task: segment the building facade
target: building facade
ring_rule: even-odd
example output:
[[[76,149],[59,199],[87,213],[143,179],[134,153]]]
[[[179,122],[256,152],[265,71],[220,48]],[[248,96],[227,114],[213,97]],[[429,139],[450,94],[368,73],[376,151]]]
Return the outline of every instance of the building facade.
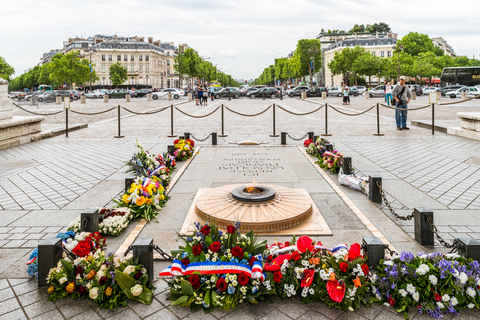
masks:
[[[433,39],[432,37],[432,41],[434,45],[434,46],[438,47],[443,50],[445,55],[448,55],[456,59],[457,55],[452,47],[441,37],[434,37]]]

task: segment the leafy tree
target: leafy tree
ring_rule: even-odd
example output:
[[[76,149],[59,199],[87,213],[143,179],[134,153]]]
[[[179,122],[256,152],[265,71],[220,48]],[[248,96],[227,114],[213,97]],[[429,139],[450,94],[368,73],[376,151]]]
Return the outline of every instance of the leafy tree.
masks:
[[[430,78],[441,75],[442,69],[438,67],[438,59],[433,52],[427,52],[421,53],[419,55],[412,65],[415,71],[415,76]]]
[[[354,71],[359,75],[365,76],[369,76],[369,86],[371,86],[371,76],[379,74],[382,67],[381,60],[383,59],[374,55],[366,51],[358,57],[354,62],[352,66]]]
[[[334,75],[342,74],[346,83],[351,75],[353,75],[356,79],[357,73],[354,67],[354,64],[357,59],[366,52],[364,48],[357,45],[352,49],[348,47],[339,52],[336,52],[332,61],[330,61],[328,65]]]
[[[361,32],[365,32],[365,27],[362,23],[361,25],[355,24],[353,28],[349,30],[349,33]]]
[[[464,56],[459,56],[461,57],[456,57],[454,61],[455,61],[455,66],[458,67],[463,67],[470,66],[470,60],[469,58]]]
[[[0,56],[0,77],[8,81],[10,80],[10,76],[15,72],[13,67],[8,64],[4,58]]]
[[[299,70],[300,76],[310,75],[310,81],[312,84],[312,70],[315,74],[321,67],[321,56],[320,41],[317,39],[302,39],[298,41],[297,46],[295,53],[297,53],[299,61]],[[311,62],[314,61],[315,71],[311,67]]]
[[[50,81],[57,85],[62,85],[64,82],[67,86],[73,83],[81,84],[90,80],[90,74],[89,59],[82,59],[78,58],[78,51],[73,51],[67,54],[56,54],[52,59],[51,63],[49,63],[50,69]]]
[[[401,39],[400,43],[403,47],[403,51],[407,54],[413,56],[417,56],[421,53],[428,52],[435,52],[434,46],[432,41],[428,35],[415,32],[411,32],[406,35]]]
[[[384,23],[385,22],[382,22],[378,23],[374,23],[374,24],[367,27],[366,30],[367,31],[371,33],[375,33],[377,32],[382,33],[386,33],[391,32],[391,29],[388,24]]]
[[[119,62],[117,62],[109,67],[109,73],[111,77],[111,81],[114,86],[118,86],[120,84],[124,83],[128,78],[127,73],[127,69]]]

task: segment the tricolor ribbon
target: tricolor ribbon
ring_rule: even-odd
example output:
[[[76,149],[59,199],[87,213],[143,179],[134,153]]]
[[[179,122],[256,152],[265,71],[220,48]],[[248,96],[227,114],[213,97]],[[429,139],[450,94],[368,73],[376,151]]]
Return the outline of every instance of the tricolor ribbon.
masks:
[[[340,244],[331,248],[323,247],[325,246],[315,245],[314,247],[315,249],[320,250],[326,250],[332,253],[333,253],[341,249],[345,249],[348,250],[348,248],[346,244]],[[276,254],[278,254],[289,251],[300,251],[297,246],[298,245],[292,245],[287,247],[286,247],[276,250],[268,255],[267,257]]]
[[[340,157],[340,156],[330,152],[326,151],[324,153],[324,157],[325,155],[334,157],[336,159]]]
[[[149,177],[153,176],[154,175],[160,171],[160,170],[165,169],[166,169],[166,166],[164,164],[160,164],[159,166],[152,171],[149,175]]]

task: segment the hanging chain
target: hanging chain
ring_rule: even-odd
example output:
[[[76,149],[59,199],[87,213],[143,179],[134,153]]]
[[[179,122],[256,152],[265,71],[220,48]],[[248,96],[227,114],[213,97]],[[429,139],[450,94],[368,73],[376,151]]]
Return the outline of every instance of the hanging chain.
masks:
[[[72,260],[75,260],[78,256],[74,253],[70,251],[67,249],[62,245],[62,250],[67,256],[69,258]]]
[[[391,250],[387,244],[385,247],[385,250],[392,256],[398,255],[398,254],[397,252],[392,250],[392,248]]]
[[[296,138],[287,133],[287,136],[291,139],[295,141],[300,141],[305,139],[308,135],[308,133],[306,133],[303,137],[299,138]]]
[[[173,262],[174,257],[165,252],[160,248],[159,249],[158,245],[153,245],[152,248],[160,254],[164,260],[171,262]]]
[[[452,253],[459,250],[460,245],[460,241],[459,243],[458,239],[454,239],[452,244],[447,243],[439,234],[438,230],[431,218],[429,215],[427,218],[427,221],[432,230],[437,238],[441,245],[447,248],[452,249],[450,253]]]
[[[414,213],[411,214],[407,216],[401,216],[396,213],[395,212],[391,206],[390,202],[388,201],[386,196],[381,185],[379,181],[377,181],[377,186],[379,189],[382,197],[387,207],[392,215],[401,220],[405,220],[404,221],[413,219],[414,215]]]
[[[194,140],[198,142],[202,142],[207,140],[212,135],[211,133],[206,136],[207,137],[201,138],[197,138],[191,133],[190,132],[190,137]]]
[[[124,256],[127,256],[129,252],[133,249],[133,247],[131,244],[124,253]]]

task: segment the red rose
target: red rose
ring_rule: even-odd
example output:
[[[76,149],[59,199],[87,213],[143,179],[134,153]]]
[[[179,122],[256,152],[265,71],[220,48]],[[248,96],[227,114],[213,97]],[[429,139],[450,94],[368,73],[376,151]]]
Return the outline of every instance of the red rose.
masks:
[[[77,276],[79,273],[82,277],[83,276],[83,272],[84,268],[80,265],[77,265],[76,269],[75,270],[75,275]]]
[[[342,272],[346,272],[348,269],[348,264],[344,262],[341,262],[339,265],[339,267]]]
[[[300,253],[296,251],[295,250],[292,254],[292,258],[294,261],[298,261],[301,257]]]
[[[348,255],[348,261],[351,261],[356,259],[360,257],[360,253],[361,249],[360,245],[357,243],[355,243],[351,245]]]
[[[435,299],[435,301],[441,301],[442,299],[441,295],[440,295],[436,293],[434,293]]]
[[[209,248],[212,252],[216,253],[220,250],[221,246],[220,242],[216,241],[218,242],[213,242],[210,246]]]
[[[85,295],[87,292],[86,288],[84,286],[80,285],[77,288],[77,292],[81,295]]]
[[[184,266],[188,266],[189,263],[190,265],[190,260],[187,258],[183,258],[181,261],[181,262]]]
[[[369,273],[369,267],[365,264],[364,263],[361,267],[362,270],[366,277]]]
[[[198,244],[192,247],[192,254],[193,252],[194,256],[196,256],[200,255],[203,249],[203,246],[200,244]]]
[[[175,140],[174,141],[174,145],[175,145],[180,141],[177,139]]]
[[[276,283],[280,283],[283,277],[282,273],[280,271],[276,271],[275,273],[274,271],[274,280]]]
[[[198,289],[200,286],[200,277],[198,275],[194,274],[188,278],[188,280],[194,289]]]
[[[220,292],[224,292],[228,287],[228,286],[224,278],[219,278],[216,283],[217,290]]]
[[[304,146],[307,147],[312,143],[313,143],[313,140],[312,139],[308,139],[304,141]]]
[[[240,247],[237,246],[231,249],[231,251],[232,255],[238,259],[242,259],[244,255],[243,249]]]
[[[392,297],[389,297],[387,300],[387,301],[392,307],[395,306],[396,302]]]
[[[236,229],[235,226],[231,225],[227,226],[227,233],[233,234],[234,233]]]
[[[252,256],[248,261],[249,265],[252,267],[253,267],[253,263],[258,260],[257,259],[255,256]]]
[[[209,235],[211,230],[209,226],[208,225],[204,225],[201,229],[200,231],[206,236]]]
[[[249,276],[245,273],[243,272],[238,275],[238,281],[241,286],[245,286],[247,285],[249,281]]]
[[[301,287],[308,287],[312,284],[314,277],[315,271],[313,270],[305,269],[304,272],[303,271],[305,277],[302,279],[301,283]]]
[[[99,279],[99,285],[103,286],[106,282],[108,279],[107,277],[103,276]]]
[[[141,271],[137,271],[137,272],[134,277],[137,281],[141,276],[142,275]]]

